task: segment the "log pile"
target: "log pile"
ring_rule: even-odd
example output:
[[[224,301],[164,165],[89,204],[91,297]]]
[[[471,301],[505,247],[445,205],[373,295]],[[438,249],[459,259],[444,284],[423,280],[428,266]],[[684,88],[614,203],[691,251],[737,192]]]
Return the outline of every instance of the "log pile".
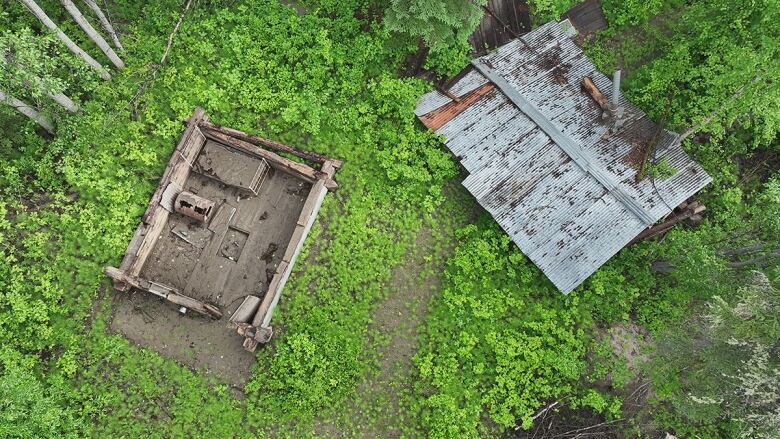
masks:
[[[681,204],[669,215],[665,221],[654,225],[646,229],[629,242],[629,245],[664,234],[676,225],[686,220],[695,224],[697,224],[703,220],[702,213],[706,210],[705,206],[697,201],[690,202],[692,203],[685,202]]]

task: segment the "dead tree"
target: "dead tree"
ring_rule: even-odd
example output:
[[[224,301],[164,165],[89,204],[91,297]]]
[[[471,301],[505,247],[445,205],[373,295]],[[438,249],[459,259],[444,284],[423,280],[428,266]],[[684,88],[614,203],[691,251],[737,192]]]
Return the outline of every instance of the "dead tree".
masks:
[[[31,106],[20,100],[0,90],[0,101],[14,108],[15,110],[31,119],[43,128],[50,133],[54,133],[54,127],[50,120],[36,110]]]
[[[124,50],[119,39],[117,34],[109,20],[99,7],[94,0],[83,0],[88,6],[96,15],[103,28],[110,36],[112,40],[115,47],[122,51]]]
[[[69,97],[64,94],[60,92],[56,93],[48,92],[48,96],[71,113],[78,113],[79,109],[78,105],[73,102]]]
[[[52,30],[55,34],[68,48],[72,52],[83,60],[95,70],[99,73],[100,77],[105,80],[110,80],[111,76],[105,68],[93,58],[83,50],[66,35],[58,27],[37,4],[34,0],[18,0],[23,4],[41,21],[43,25]]]
[[[65,9],[66,9],[76,22],[85,32],[90,38],[103,52],[107,56],[114,66],[121,70],[125,67],[124,63],[117,55],[111,47],[106,41],[91,25],[81,13],[76,6],[71,0],[60,0]]]

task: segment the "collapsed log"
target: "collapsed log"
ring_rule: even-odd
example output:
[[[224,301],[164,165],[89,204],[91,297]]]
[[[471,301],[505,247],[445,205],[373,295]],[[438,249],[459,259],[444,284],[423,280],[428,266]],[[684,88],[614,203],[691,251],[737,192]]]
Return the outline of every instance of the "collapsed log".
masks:
[[[0,101],[12,107],[17,111],[35,122],[49,133],[54,133],[54,126],[50,120],[44,115],[35,110],[32,106],[0,90]]]
[[[291,154],[304,159],[321,164],[330,160],[337,169],[342,166],[343,162],[339,160],[333,160],[321,154],[301,150],[295,147],[283,144],[253,135],[234,129],[205,121],[200,123],[201,128],[224,134],[254,145],[268,148]]]
[[[95,70],[103,80],[110,80],[112,75],[98,62],[83,50],[64,33],[59,28],[37,4],[34,0],[20,0],[41,22],[45,26],[51,30],[68,48],[72,52],[77,56],[83,60]]]
[[[73,2],[72,0],[60,0],[62,4],[79,26],[108,58],[114,66],[121,70],[125,67],[124,63],[100,34],[95,30]]]
[[[117,34],[109,20],[99,7],[94,0],[84,0],[89,7],[96,15],[103,28],[110,36],[115,46],[121,51],[123,48]]]
[[[628,245],[631,245],[641,241],[655,237],[666,232],[679,223],[687,219],[696,220],[700,220],[700,214],[707,209],[706,207],[698,202],[692,202],[692,203],[684,205],[680,212],[672,214],[675,216],[659,224],[657,224],[646,229],[629,242]]]
[[[594,100],[605,113],[612,114],[612,109],[609,100],[598,88],[593,81],[589,76],[584,76],[582,79],[582,87]]]
[[[125,284],[133,288],[139,289],[153,294],[166,300],[176,305],[181,306],[199,313],[200,314],[217,319],[222,318],[222,313],[217,306],[189,297],[183,294],[177,289],[173,287],[144,279],[139,277],[130,275],[114,267],[106,267],[105,270],[106,275],[117,281]]]

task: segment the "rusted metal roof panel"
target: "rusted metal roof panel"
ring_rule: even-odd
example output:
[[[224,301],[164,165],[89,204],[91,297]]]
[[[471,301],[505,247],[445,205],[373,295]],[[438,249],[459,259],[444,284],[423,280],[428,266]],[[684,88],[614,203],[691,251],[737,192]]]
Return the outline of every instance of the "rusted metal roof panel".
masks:
[[[420,101],[415,113],[437,133],[445,137],[445,143],[470,174],[462,183],[495,219],[518,246],[564,294],[570,292],[650,224],[668,214],[676,206],[709,183],[711,178],[683,152],[676,133],[662,130],[656,146],[655,160],[664,160],[678,172],[670,178],[636,182],[637,158],[659,129],[646,115],[621,95],[619,101],[624,110],[620,127],[614,128],[612,119],[602,119],[602,110],[580,87],[582,78],[589,75],[600,90],[611,90],[611,79],[596,71],[595,67],[562,31],[558,23],[549,23],[473,62],[478,67],[455,82],[450,91],[461,99],[455,103],[439,92],[428,93]]]

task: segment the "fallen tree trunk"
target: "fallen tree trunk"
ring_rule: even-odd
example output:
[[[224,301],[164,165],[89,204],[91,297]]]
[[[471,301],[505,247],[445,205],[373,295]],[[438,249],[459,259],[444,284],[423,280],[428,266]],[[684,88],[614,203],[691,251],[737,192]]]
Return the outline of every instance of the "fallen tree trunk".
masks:
[[[69,97],[62,93],[48,93],[48,96],[71,113],[77,113],[79,110],[79,106],[72,101]]]
[[[18,99],[5,93],[0,89],[0,100],[13,108],[20,113],[31,119],[43,128],[50,133],[54,133],[54,126],[48,118],[36,111],[33,107]]]
[[[124,69],[125,65],[124,63],[105,40],[91,25],[71,0],[60,0],[62,4],[79,26],[101,50],[118,69]]]
[[[34,0],[20,0],[42,23],[45,26],[54,32],[57,37],[76,55],[97,71],[102,79],[107,80],[111,79],[110,73],[98,62],[83,50],[66,35],[59,28],[46,14],[37,4]]]
[[[83,0],[88,6],[96,15],[103,28],[110,36],[114,44],[120,51],[124,50],[116,32],[108,19],[94,0]]]

